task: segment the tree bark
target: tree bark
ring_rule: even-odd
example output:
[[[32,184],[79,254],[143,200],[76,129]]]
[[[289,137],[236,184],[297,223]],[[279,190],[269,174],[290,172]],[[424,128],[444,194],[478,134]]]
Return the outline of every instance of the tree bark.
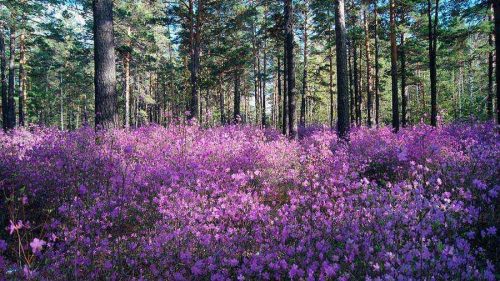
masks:
[[[328,56],[329,62],[329,90],[330,106],[329,115],[330,127],[334,129],[334,102],[333,79],[334,74],[333,67],[333,52],[332,47],[330,47]]]
[[[234,122],[239,123],[241,119],[240,104],[240,75],[239,70],[236,70],[234,74],[234,101],[233,120]]]
[[[375,122],[377,126],[379,125],[380,113],[380,91],[379,70],[379,47],[378,26],[378,4],[377,6],[378,1],[375,1],[374,15],[375,19]]]
[[[336,30],[336,44],[337,76],[337,96],[338,94],[337,105],[338,118],[337,125],[338,133],[341,138],[347,139],[350,125],[349,124],[349,105],[347,67],[347,52],[346,47],[347,33],[345,25],[344,0],[336,0],[335,20]]]
[[[287,52],[285,44],[284,46],[283,72],[284,76],[283,81],[283,113],[282,118],[283,118],[282,122],[282,126],[283,134],[286,135],[288,134],[288,107],[287,109],[288,103],[288,99],[287,78]]]
[[[25,50],[25,35],[23,31],[20,35],[19,48],[20,52],[19,63],[19,98],[18,103],[19,109],[19,126],[25,126],[26,102],[26,91],[27,87],[26,86],[27,80],[25,68],[26,61]]]
[[[358,109],[360,92],[359,84],[360,76],[359,78],[358,63],[358,59],[357,42],[354,40],[352,40],[353,63],[353,70],[352,68],[354,81],[353,80],[354,86],[354,102],[353,106],[354,112],[354,122],[352,123],[357,125],[360,118]]]
[[[495,47],[496,69],[496,106],[497,124],[500,124],[500,70],[499,63],[498,63],[500,55],[500,39],[499,41],[500,35],[500,2],[495,0],[493,1],[494,5],[495,35]]]
[[[288,83],[287,87],[288,93],[288,114],[289,136],[293,139],[297,138],[297,133],[296,102],[295,72],[294,52],[293,15],[293,7],[292,0],[285,0],[285,41],[287,53],[286,57],[287,61],[287,77]]]
[[[14,99],[15,89],[15,46],[16,32],[15,27],[13,24],[10,29],[10,38],[9,47],[10,51],[9,64],[9,80],[8,97],[7,101],[8,115],[8,119],[9,121],[7,125],[7,129],[12,129],[16,126],[15,103]]]
[[[428,18],[429,46],[429,62],[430,76],[431,98],[431,126],[437,126],[437,74],[436,59],[437,37],[437,30],[438,18],[439,4],[439,0],[436,0],[435,4],[434,13],[434,24],[432,18],[432,4],[431,0],[428,0]]]
[[[277,123],[277,127],[279,127],[279,125],[278,125],[281,120],[283,120],[283,110],[281,110],[281,100],[283,95],[282,94],[282,89],[281,62],[281,57],[278,51],[277,60],[277,88],[278,94],[276,107],[277,107],[278,114]]]
[[[400,37],[400,47],[401,79],[401,120],[402,127],[406,127],[408,122],[407,117],[407,105],[408,101],[406,87],[406,64],[405,41],[405,35],[404,31],[402,31]],[[404,17],[405,19],[404,10],[401,15],[401,22],[404,23]]]
[[[7,88],[6,65],[5,42],[4,30],[3,26],[0,26],[0,67],[1,89],[2,112],[2,121],[3,129],[6,130],[8,129],[9,120],[8,119],[8,105]]]
[[[261,79],[261,92],[262,112],[262,126],[265,127],[267,126],[266,105],[266,89],[267,61],[267,60],[266,44],[264,40],[263,57],[263,73]]]
[[[306,6],[304,12],[303,38],[304,47],[303,54],[303,62],[304,66],[303,73],[302,93],[301,97],[300,118],[300,127],[305,127],[306,123],[306,105],[307,83],[307,78],[308,50],[308,31],[307,27],[308,21],[308,11],[307,0],[305,4]]]
[[[372,103],[372,83],[371,70],[372,72],[371,65],[371,54],[369,33],[368,12],[368,5],[366,5],[364,11],[364,25],[365,37],[365,41],[366,71],[366,75],[367,75],[366,79],[367,83],[366,87],[367,93],[367,127],[371,127],[373,122],[372,117],[373,106]]]
[[[110,129],[118,127],[119,123],[119,118],[117,108],[116,77],[114,43],[113,28],[113,4],[112,0],[93,0],[94,30],[94,51],[95,73],[94,81],[95,85],[95,125],[97,129]]]
[[[493,119],[493,82],[494,62],[493,45],[494,37],[494,32],[493,30],[489,33],[488,38],[488,43],[489,45],[492,50],[488,52],[488,86],[487,107],[487,117],[489,120]],[[489,15],[489,21],[494,24],[493,11],[493,3],[491,6],[491,12]]]
[[[399,131],[400,122],[399,119],[399,112],[398,89],[398,85],[397,54],[396,36],[395,9],[395,0],[390,0],[390,31],[391,53],[391,67],[392,89],[392,125],[395,132]]]

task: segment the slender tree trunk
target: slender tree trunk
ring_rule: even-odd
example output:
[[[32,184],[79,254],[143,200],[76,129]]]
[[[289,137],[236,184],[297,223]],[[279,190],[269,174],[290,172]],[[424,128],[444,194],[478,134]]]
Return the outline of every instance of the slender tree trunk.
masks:
[[[379,125],[380,113],[380,91],[379,70],[379,47],[378,26],[378,1],[375,1],[375,7],[374,12],[375,16],[375,122],[377,126]]]
[[[105,129],[110,129],[118,127],[119,119],[117,108],[116,77],[114,43],[113,28],[113,4],[112,0],[93,0],[94,30],[94,51],[95,73],[94,81],[95,85],[95,122],[96,128]]]
[[[494,26],[495,30],[495,47],[496,69],[496,106],[497,124],[500,124],[500,67],[499,67],[500,47],[500,2],[498,1],[493,0],[494,6],[494,18],[495,22]]]
[[[307,0],[306,0],[305,7],[304,15],[303,36],[304,49],[303,52],[303,62],[304,66],[303,73],[302,94],[301,98],[300,117],[300,126],[305,128],[306,122],[306,106],[307,84],[307,74],[308,52],[308,31],[307,27],[308,23],[308,11]]]
[[[282,119],[283,121],[283,110],[281,110],[282,89],[281,66],[281,57],[278,51],[277,60],[277,89],[278,93],[277,102],[276,106],[278,111],[277,126]]]
[[[432,4],[431,0],[428,0],[428,6],[429,42],[429,63],[430,75],[431,97],[431,126],[437,126],[437,76],[436,59],[437,37],[438,12],[439,10],[439,0],[436,0],[434,10],[434,24],[432,18]]]
[[[222,89],[222,79],[219,74],[218,92],[219,94],[219,107],[220,113],[221,123],[223,126],[226,122],[225,111],[225,107],[224,92]]]
[[[372,117],[373,106],[372,103],[372,83],[371,70],[372,72],[371,65],[371,53],[369,32],[368,13],[368,5],[366,5],[364,11],[364,21],[365,41],[366,71],[366,75],[367,75],[366,79],[367,83],[366,87],[367,91],[367,127],[371,127],[373,122]]]
[[[353,45],[352,49],[353,53],[353,67],[354,89],[354,105],[353,105],[355,121],[354,124],[358,125],[358,121],[360,118],[358,109],[360,92],[359,84],[360,76],[359,78],[358,63],[358,58],[357,43],[354,39],[352,43]]]
[[[9,80],[8,97],[7,104],[9,119],[8,117],[9,122],[7,125],[7,129],[12,129],[16,126],[15,103],[14,99],[15,89],[15,48],[16,30],[13,24],[10,29],[10,38],[9,47],[10,51],[9,64]]]
[[[408,102],[406,87],[406,63],[405,40],[405,35],[404,31],[403,31],[400,36],[400,52],[401,74],[401,99],[402,97],[401,104],[401,121],[402,127],[406,127],[408,122],[407,117],[407,100]],[[404,10],[401,15],[401,22],[404,24],[405,19]]]
[[[347,52],[346,47],[347,33],[345,25],[344,0],[336,0],[335,20],[336,30],[336,43],[337,75],[337,106],[338,118],[337,125],[339,136],[347,139],[350,125],[349,124],[349,98],[348,93]]]
[[[293,18],[293,7],[292,0],[285,0],[285,37],[287,53],[286,60],[287,58],[287,75],[288,83],[287,87],[288,93],[288,104],[289,134],[290,138],[294,139],[297,138],[296,98],[295,75],[294,49]]]
[[[287,52],[286,47],[284,47],[284,51],[283,70],[284,77],[283,82],[283,90],[284,88],[283,97],[283,115],[282,126],[283,134],[286,135],[288,134],[288,102],[287,75]]]
[[[124,87],[125,107],[125,128],[129,128],[130,126],[130,65],[131,59],[130,44],[129,42],[128,47],[128,48],[125,52],[123,57],[124,79]],[[130,38],[131,34],[131,29],[129,26],[127,32],[128,38]]]
[[[63,130],[65,129],[64,124],[64,101],[63,82],[63,76],[62,72],[60,72],[59,91],[59,98],[60,124],[60,129]]]
[[[234,122],[239,123],[241,119],[240,104],[240,75],[239,70],[236,70],[234,74],[234,103],[233,118]]]
[[[494,61],[493,47],[494,35],[494,31],[493,31],[489,33],[488,40],[489,47],[493,49],[488,53],[488,86],[487,107],[487,116],[489,120],[493,119],[493,83]],[[493,15],[493,5],[491,5],[491,12],[489,15],[489,20],[492,24],[494,22]]]
[[[396,34],[395,11],[395,0],[390,0],[390,30],[391,52],[391,67],[392,89],[392,125],[395,132],[399,131],[400,122],[399,121],[399,112],[398,89],[398,82],[397,55]]]
[[[267,59],[266,44],[264,40],[263,57],[263,74],[261,78],[261,83],[262,103],[262,126],[265,127],[267,126],[266,105],[266,86],[267,80],[266,82],[267,68]]]
[[[199,111],[198,90],[198,77],[199,59],[200,49],[199,45],[200,29],[199,25],[200,25],[199,19],[202,7],[200,5],[198,8],[197,15],[195,15],[194,8],[195,10],[194,4],[195,6],[194,0],[189,0],[189,11],[190,33],[190,64],[189,71],[190,69],[191,94],[189,104],[189,119],[194,119],[198,118]],[[202,1],[198,3],[201,5]]]
[[[329,61],[329,90],[330,106],[329,115],[330,127],[334,129],[334,103],[333,78],[334,74],[333,65],[333,50],[331,46],[330,45],[328,57]]]
[[[19,110],[18,108],[19,114],[19,126],[25,126],[25,111],[26,83],[27,81],[25,69],[26,60],[25,51],[25,35],[22,31],[20,35],[19,48],[20,52],[19,65],[19,97],[18,102]]]
[[[8,105],[7,88],[6,65],[5,42],[4,30],[3,26],[0,26],[0,67],[1,89],[2,112],[2,121],[3,129],[6,130],[8,129],[9,120],[8,119]]]
[[[351,126],[355,123],[356,119],[355,118],[355,101],[356,103],[355,94],[355,84],[353,72],[354,66],[353,60],[352,41],[351,41],[349,46],[348,49],[348,56],[349,74],[348,72],[349,78],[349,85],[350,105],[350,122]]]

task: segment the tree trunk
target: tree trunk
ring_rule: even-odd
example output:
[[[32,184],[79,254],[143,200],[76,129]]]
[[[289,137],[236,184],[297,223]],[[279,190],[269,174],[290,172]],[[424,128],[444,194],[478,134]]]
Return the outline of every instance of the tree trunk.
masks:
[[[59,107],[60,117],[60,129],[63,130],[65,129],[64,124],[64,101],[63,82],[63,77],[62,72],[60,72],[59,91]]]
[[[15,105],[14,97],[15,91],[15,43],[16,35],[15,37],[16,30],[13,24],[10,29],[10,38],[9,47],[10,51],[9,64],[9,77],[8,100],[7,98],[8,117],[9,122],[7,125],[7,129],[12,129],[16,126]]]
[[[495,47],[496,69],[496,106],[497,124],[500,124],[500,69],[499,65],[500,49],[500,3],[499,1],[493,1],[494,5],[494,9],[495,31]]]
[[[494,62],[493,45],[494,35],[494,31],[490,31],[489,34],[488,39],[488,43],[491,49],[492,49],[488,54],[488,86],[487,107],[487,116],[489,120],[493,119],[493,80]],[[493,5],[491,5],[491,12],[489,15],[489,20],[492,24],[494,22],[493,15]]]
[[[3,129],[6,130],[8,129],[9,120],[8,113],[8,105],[7,88],[6,65],[5,42],[4,31],[3,26],[0,26],[0,67],[1,89],[2,112],[2,121]]]
[[[119,119],[117,108],[116,81],[115,56],[114,49],[113,22],[113,4],[112,0],[93,0],[94,30],[94,51],[95,73],[94,81],[95,85],[95,127],[101,129],[110,129],[118,127]]]
[[[403,31],[400,36],[400,56],[401,62],[400,60],[401,66],[401,99],[402,97],[401,104],[401,121],[402,127],[406,127],[408,122],[407,117],[407,103],[408,97],[407,99],[406,82],[406,64],[405,41],[405,35],[404,31]],[[404,10],[401,15],[401,21],[404,25],[404,19],[405,15],[404,14]]]
[[[353,104],[355,122],[352,123],[358,125],[358,121],[360,117],[358,109],[360,92],[359,83],[360,77],[359,79],[358,62],[358,58],[357,43],[354,39],[352,42],[353,62],[353,67],[354,89],[354,106]]]
[[[194,0],[189,0],[189,11],[190,33],[190,64],[189,71],[190,69],[191,94],[189,104],[189,112],[188,119],[194,119],[198,118],[199,111],[198,90],[198,75],[199,61],[200,49],[199,44],[200,32],[199,27],[200,23],[199,19],[202,7],[198,7],[197,15],[195,17],[194,8]]]
[[[282,90],[281,65],[281,57],[278,51],[277,60],[277,88],[278,94],[276,107],[277,107],[278,114],[277,123],[277,127],[279,127],[279,125],[278,125],[281,120],[283,120],[283,110],[281,110],[281,100],[283,95],[282,94]]]
[[[303,73],[302,94],[301,98],[300,117],[300,125],[301,127],[305,127],[306,123],[306,105],[307,83],[307,67],[308,59],[307,61],[308,51],[307,53],[308,45],[308,32],[307,28],[308,20],[308,11],[307,0],[305,4],[306,5],[304,13],[303,37],[304,48],[303,53],[303,62],[304,66]]]
[[[283,72],[284,76],[283,81],[283,113],[282,118],[283,118],[282,122],[282,126],[283,134],[286,135],[288,134],[288,107],[287,109],[288,103],[288,99],[287,78],[287,51],[285,46],[284,49]]]
[[[330,127],[334,129],[334,102],[333,95],[334,97],[333,84],[333,78],[334,74],[333,67],[333,51],[331,46],[329,49],[329,53],[328,57],[329,61],[329,86],[330,106],[329,115]]]
[[[286,67],[288,84],[287,86],[288,94],[288,110],[289,134],[290,138],[295,139],[297,135],[296,104],[296,96],[295,77],[294,46],[293,21],[293,7],[292,0],[285,0],[285,36],[287,55],[286,57],[287,61],[287,69]]]
[[[355,87],[353,73],[354,66],[353,61],[352,40],[348,48],[348,56],[349,74],[348,72],[349,78],[349,85],[350,105],[350,124],[352,125],[356,122],[355,115],[355,109],[354,111],[355,105]]]
[[[390,0],[390,31],[391,53],[391,68],[392,90],[392,125],[395,132],[399,131],[400,122],[399,121],[399,112],[398,89],[398,85],[397,54],[396,35],[395,10],[395,0]]]
[[[346,47],[347,33],[345,25],[344,0],[336,0],[335,20],[336,30],[336,44],[337,76],[337,106],[338,118],[337,125],[339,136],[347,139],[350,125],[349,124],[349,105],[347,67],[347,52]]]
[[[266,127],[267,126],[266,105],[266,89],[267,61],[267,60],[266,44],[264,40],[263,57],[263,73],[261,77],[261,92],[262,112],[262,127]]]
[[[366,79],[367,83],[366,87],[367,91],[367,126],[371,128],[373,122],[372,117],[372,107],[373,109],[372,100],[372,94],[371,61],[370,47],[369,36],[368,9],[368,5],[366,5],[364,11],[364,25],[365,37],[365,41],[366,71],[366,75],[367,75]]]
[[[439,10],[439,0],[436,0],[434,14],[434,24],[432,21],[432,4],[431,0],[428,0],[428,18],[429,46],[429,62],[430,76],[431,98],[431,126],[437,126],[437,78],[436,59],[437,37],[438,12]]]
[[[18,102],[19,110],[19,126],[24,126],[25,124],[26,92],[26,84],[27,80],[25,68],[26,61],[25,50],[25,35],[23,31],[20,35],[19,50],[20,50],[19,67],[19,98]]]
[[[378,27],[378,8],[377,1],[375,1],[375,7],[374,12],[375,16],[375,122],[378,127],[380,120],[380,91],[379,70],[379,48]]]
[[[234,101],[233,120],[234,122],[238,123],[241,121],[240,102],[240,75],[239,70],[236,70],[234,74]]]

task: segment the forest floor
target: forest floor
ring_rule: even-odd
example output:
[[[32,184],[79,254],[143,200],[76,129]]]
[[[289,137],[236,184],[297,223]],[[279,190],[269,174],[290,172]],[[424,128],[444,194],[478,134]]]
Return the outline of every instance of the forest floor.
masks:
[[[396,135],[388,128],[374,129],[360,128],[352,130],[349,143],[338,141],[335,133],[323,128],[302,129],[300,141],[290,141],[275,131],[245,126],[232,126],[204,129],[194,126],[149,127],[103,133],[86,128],[69,133],[47,128],[18,129],[9,135],[0,132],[0,187],[2,199],[0,207],[0,242],[0,279],[67,280],[71,279],[184,280],[270,279],[317,280],[411,280],[495,280],[498,276],[498,194],[500,187],[500,138],[493,124],[451,124],[436,128],[423,125],[404,129]]]

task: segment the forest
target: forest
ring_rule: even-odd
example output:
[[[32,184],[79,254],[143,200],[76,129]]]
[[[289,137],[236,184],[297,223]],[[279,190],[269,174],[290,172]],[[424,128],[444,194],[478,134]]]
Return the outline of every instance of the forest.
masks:
[[[0,171],[0,280],[500,280],[499,204],[500,180],[500,68],[497,63],[500,46],[500,0],[0,0],[0,68],[1,90]]]

